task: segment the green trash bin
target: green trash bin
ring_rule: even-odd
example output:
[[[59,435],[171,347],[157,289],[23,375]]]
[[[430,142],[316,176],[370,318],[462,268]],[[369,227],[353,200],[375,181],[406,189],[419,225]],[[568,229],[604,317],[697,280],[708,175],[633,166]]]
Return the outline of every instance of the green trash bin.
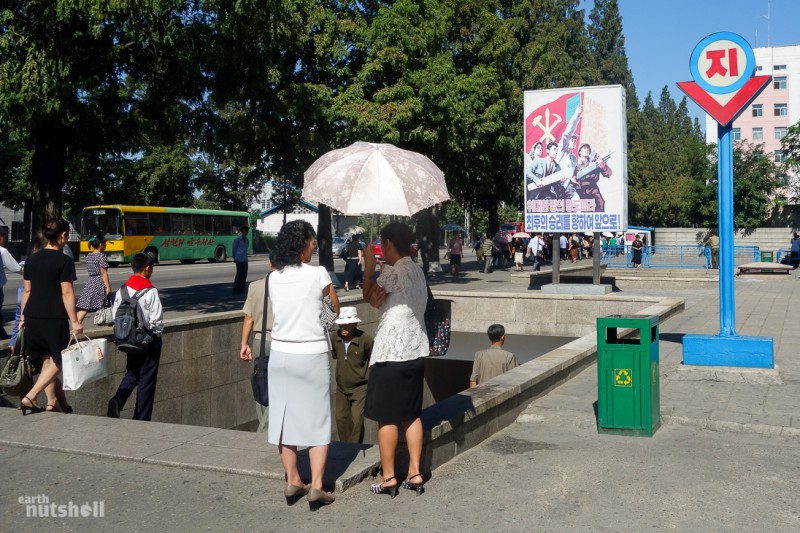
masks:
[[[659,356],[658,316],[628,315],[612,315],[597,319],[598,371],[598,397],[597,424],[599,433],[639,436],[652,436],[660,425]],[[625,329],[631,329],[632,333],[622,336]]]
[[[762,251],[760,252],[761,262],[774,262],[774,258],[773,253],[772,251]]]

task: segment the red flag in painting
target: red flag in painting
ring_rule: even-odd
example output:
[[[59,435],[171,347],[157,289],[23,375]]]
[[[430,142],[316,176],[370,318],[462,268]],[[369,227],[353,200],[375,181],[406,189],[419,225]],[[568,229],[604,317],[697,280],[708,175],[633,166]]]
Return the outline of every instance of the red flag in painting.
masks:
[[[549,103],[543,105],[531,112],[525,119],[525,149],[528,154],[536,142],[542,142],[545,147],[551,142],[560,143],[569,120],[575,111],[581,104],[581,93],[569,93]]]

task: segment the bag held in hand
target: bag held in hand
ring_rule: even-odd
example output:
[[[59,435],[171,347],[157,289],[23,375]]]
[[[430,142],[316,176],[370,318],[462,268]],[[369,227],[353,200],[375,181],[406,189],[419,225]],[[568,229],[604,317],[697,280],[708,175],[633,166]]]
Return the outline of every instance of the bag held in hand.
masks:
[[[77,390],[83,386],[108,376],[106,352],[107,342],[104,338],[92,339],[84,335],[85,341],[78,341],[74,333],[68,347],[61,352],[62,360],[63,386],[64,390]]]
[[[113,325],[114,321],[112,309],[112,303],[110,295],[106,299],[102,307],[95,312],[93,320],[94,320],[94,325],[98,326]]]
[[[140,299],[150,288],[141,289],[130,296],[128,287],[124,284],[120,289],[122,299],[114,318],[114,341],[118,350],[130,354],[141,354],[147,351],[154,340],[156,336],[143,325],[146,323],[143,310],[139,304]]]
[[[323,299],[320,315],[320,321],[325,331],[326,335],[333,325],[338,317],[338,315],[334,309],[331,300],[329,296],[325,296]]]
[[[451,327],[451,301],[447,300],[435,300],[429,287],[428,286],[428,297],[426,309],[424,317],[429,343],[430,356],[442,356],[446,355],[450,343]]]
[[[6,394],[12,396],[22,396],[28,393],[33,386],[33,370],[25,352],[24,341],[24,328],[19,331],[14,348],[14,354],[9,357],[0,374],[0,386]]]

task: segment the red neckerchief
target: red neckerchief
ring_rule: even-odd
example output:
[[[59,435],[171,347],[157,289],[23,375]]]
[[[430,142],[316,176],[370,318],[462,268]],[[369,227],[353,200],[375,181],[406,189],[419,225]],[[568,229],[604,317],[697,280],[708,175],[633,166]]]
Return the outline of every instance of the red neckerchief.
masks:
[[[154,288],[150,280],[142,276],[134,274],[129,277],[125,284],[133,290],[136,291],[147,288]]]

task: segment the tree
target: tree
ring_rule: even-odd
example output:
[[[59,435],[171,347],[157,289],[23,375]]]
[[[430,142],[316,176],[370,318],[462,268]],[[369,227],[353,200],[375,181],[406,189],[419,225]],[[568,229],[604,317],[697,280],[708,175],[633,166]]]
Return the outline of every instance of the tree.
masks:
[[[779,184],[777,178],[778,167],[764,150],[764,144],[754,145],[746,141],[735,142],[733,164],[734,226],[743,229],[755,228],[764,224],[768,217],[768,209],[771,204],[771,198]],[[715,227],[718,223],[718,213],[717,196],[718,184],[715,158],[712,159],[713,170],[708,181],[697,196],[701,206],[699,224],[708,227]]]
[[[8,0],[0,13],[0,122],[6,126],[30,161],[22,167],[30,192],[33,229],[38,235],[45,219],[62,215],[62,202],[68,166],[78,162],[95,163],[100,160],[123,161],[122,154],[135,154],[156,137],[170,145],[182,127],[180,120],[187,108],[202,97],[203,87],[193,54],[197,47],[187,46],[189,31],[196,20],[187,3],[176,0],[143,0],[139,2],[83,2],[75,0]],[[83,179],[93,176],[93,172],[83,172]],[[16,187],[26,186],[18,181]]]
[[[706,145],[698,125],[692,122],[688,114],[688,108],[685,98],[676,105],[665,85],[661,93],[657,107],[649,93],[641,111],[628,120],[635,124],[636,136],[629,138],[628,159],[629,193],[629,219],[632,224],[652,226],[687,226],[697,222],[698,213],[703,208],[697,206],[695,197],[700,185],[707,181],[709,165]]]
[[[781,168],[782,172],[790,176],[796,176],[800,175],[800,121],[789,128],[786,135],[782,140],[782,150],[785,157],[785,160]],[[790,192],[795,199],[800,197],[800,182],[796,179],[790,181]]]

